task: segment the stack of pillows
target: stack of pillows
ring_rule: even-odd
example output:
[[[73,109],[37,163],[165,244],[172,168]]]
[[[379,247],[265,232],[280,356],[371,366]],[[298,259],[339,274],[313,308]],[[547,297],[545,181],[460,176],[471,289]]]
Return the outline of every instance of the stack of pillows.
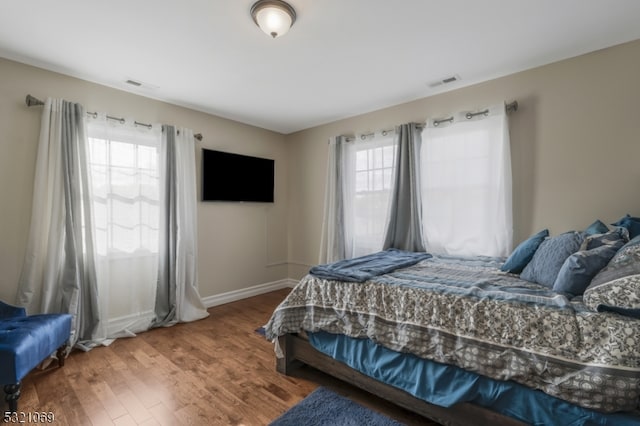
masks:
[[[570,297],[582,295],[585,306],[595,311],[611,311],[640,318],[640,218],[627,215],[611,225],[615,227],[612,231],[598,219],[584,231],[580,232],[571,231],[554,237],[549,237],[549,232],[545,229],[527,239],[517,247],[501,267],[501,271],[518,274],[522,279],[540,284]]]

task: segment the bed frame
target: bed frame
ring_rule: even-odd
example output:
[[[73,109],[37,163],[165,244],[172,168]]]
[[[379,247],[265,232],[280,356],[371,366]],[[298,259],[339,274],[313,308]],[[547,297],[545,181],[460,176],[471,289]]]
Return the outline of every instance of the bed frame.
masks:
[[[444,425],[453,425],[466,426],[471,424],[476,425],[499,426],[523,426],[525,423],[470,403],[461,403],[449,408],[434,405],[415,397],[404,391],[367,376],[332,358],[318,351],[304,338],[296,334],[287,334],[278,338],[280,347],[285,357],[276,359],[276,371],[289,376],[297,368],[305,364],[376,395],[397,405]]]

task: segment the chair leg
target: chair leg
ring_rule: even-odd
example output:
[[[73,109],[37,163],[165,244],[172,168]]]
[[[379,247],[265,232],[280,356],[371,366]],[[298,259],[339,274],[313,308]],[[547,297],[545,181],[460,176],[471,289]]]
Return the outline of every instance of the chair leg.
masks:
[[[17,412],[18,400],[20,396],[21,383],[19,382],[15,384],[9,384],[4,386],[5,400],[8,404],[9,408],[9,412],[12,413]]]
[[[63,367],[65,363],[66,347],[66,345],[64,345],[59,348],[58,349],[56,354],[58,361],[58,363],[59,367]]]

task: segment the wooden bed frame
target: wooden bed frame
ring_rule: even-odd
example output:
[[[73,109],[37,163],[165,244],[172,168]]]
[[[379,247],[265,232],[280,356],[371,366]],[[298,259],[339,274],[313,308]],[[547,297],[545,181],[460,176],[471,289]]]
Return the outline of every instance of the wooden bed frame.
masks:
[[[523,426],[525,423],[470,403],[461,403],[449,408],[434,405],[415,397],[404,391],[367,376],[332,358],[318,351],[305,339],[298,335],[291,334],[278,337],[280,346],[285,356],[276,360],[276,370],[282,374],[289,375],[297,368],[304,364],[308,365],[339,379],[363,389],[395,404],[444,425],[454,425],[465,426],[469,425],[506,426]]]

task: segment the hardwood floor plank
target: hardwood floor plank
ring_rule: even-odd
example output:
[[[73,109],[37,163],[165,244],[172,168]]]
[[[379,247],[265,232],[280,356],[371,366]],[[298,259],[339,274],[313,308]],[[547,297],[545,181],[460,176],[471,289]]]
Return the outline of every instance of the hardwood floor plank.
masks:
[[[147,410],[137,397],[136,394],[129,389],[123,392],[119,392],[117,396],[119,400],[128,413],[134,419],[137,424],[143,423],[153,417]]]
[[[91,388],[99,401],[112,420],[115,420],[127,414],[128,414],[127,409],[123,406],[110,386],[106,381],[100,381],[90,384]]]
[[[175,415],[175,410],[166,406],[163,402],[149,408],[149,411],[157,422],[162,426],[172,426],[182,424],[182,423]]]
[[[208,309],[211,316],[200,321],[151,330],[132,338],[119,339],[108,346],[98,347],[88,352],[72,351],[64,367],[30,372],[23,382],[20,410],[49,411],[55,414],[56,425],[172,425],[186,425],[190,424],[255,426],[266,425],[301,400],[320,385],[324,386],[409,425],[436,425],[425,419],[308,367],[303,367],[293,376],[283,376],[275,371],[274,347],[254,330],[265,324],[274,309],[289,292],[285,289]]]
[[[71,387],[76,395],[81,395],[79,401],[85,412],[86,413],[91,413],[91,423],[94,425],[113,425],[112,419],[108,414],[104,407],[93,391],[88,380],[83,380],[79,371],[74,372],[71,366],[67,365],[64,370],[71,386]]]
[[[133,417],[128,414],[127,414],[120,417],[113,422],[117,426],[135,426],[138,424],[133,418]]]
[[[137,398],[144,408],[148,409],[162,402],[163,395],[165,396],[163,391],[147,385],[140,379],[139,375],[144,373],[144,371],[150,372],[152,374],[157,374],[157,370],[148,368],[143,371],[137,371],[135,375],[131,375],[128,380],[128,386]]]
[[[35,388],[35,384],[32,382],[26,381],[22,383],[21,392],[20,405],[24,407],[38,407],[40,404],[37,393]]]
[[[160,423],[154,418],[150,418],[150,419],[142,423],[139,424],[142,426],[160,426]]]

